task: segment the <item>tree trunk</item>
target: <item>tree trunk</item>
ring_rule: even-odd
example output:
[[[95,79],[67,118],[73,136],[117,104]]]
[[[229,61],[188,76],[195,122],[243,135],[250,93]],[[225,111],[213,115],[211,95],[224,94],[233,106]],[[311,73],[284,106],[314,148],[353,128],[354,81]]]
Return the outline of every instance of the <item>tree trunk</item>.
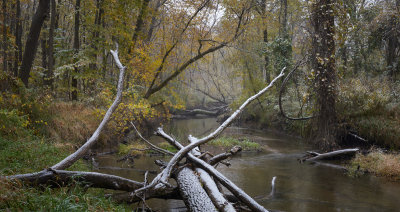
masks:
[[[37,50],[40,32],[45,19],[48,14],[50,4],[50,0],[40,0],[38,7],[34,16],[33,17],[30,29],[25,46],[25,51],[23,55],[22,63],[19,75],[19,77],[27,88],[28,86],[28,82],[35,55]]]
[[[333,7],[334,1],[330,0],[316,0],[312,7],[312,15],[311,20],[314,30],[314,35],[312,41],[312,64],[316,77],[315,86],[317,97],[317,105],[318,115],[316,121],[317,130],[315,140],[321,148],[329,149],[336,145],[335,137],[336,135],[336,112],[335,108],[336,94],[336,79],[335,56],[335,49],[334,36],[335,32],[334,27],[334,16]]]
[[[47,57],[48,55],[47,48],[48,50],[47,45],[48,45],[47,40],[46,31],[44,31],[42,32],[41,41],[41,49],[42,63],[42,68],[44,69],[44,73],[48,72],[47,71],[48,63],[48,59]],[[46,20],[43,27],[45,29],[47,26]],[[45,79],[45,76],[42,78]]]
[[[260,3],[260,10],[258,10],[260,14],[262,20],[263,34],[263,41],[266,46],[268,43],[268,34],[267,15],[267,4],[266,0],[262,0]],[[269,63],[269,57],[267,53],[264,53],[264,64],[263,71],[262,75],[264,82],[268,83],[270,82]]]
[[[80,0],[76,0],[75,11],[75,16],[74,35],[74,39],[73,46],[75,54],[75,56],[73,57],[77,58],[79,53],[79,29],[80,21],[79,23],[80,15]],[[78,67],[75,66],[74,69],[74,73],[72,76],[71,87],[72,85],[71,99],[74,101],[78,100],[78,80],[76,75],[80,72],[79,71]]]
[[[54,34],[56,22],[56,0],[51,0],[51,10],[50,25],[48,43],[48,67],[45,78],[44,83],[46,86],[53,87],[54,63],[55,62],[54,57]]]
[[[7,62],[8,64],[7,57],[7,51],[8,47],[7,42],[7,7],[6,0],[3,0],[2,8],[3,10],[3,22],[2,26],[3,36],[3,71],[6,72],[7,72]]]
[[[280,33],[281,31],[281,37],[285,37],[286,39],[287,35],[287,6],[288,8],[287,0],[281,0],[281,10],[283,10],[283,15],[281,24],[281,28]]]
[[[15,39],[16,47],[14,64],[14,68],[13,73],[14,71],[14,76],[17,77],[18,75],[18,68],[22,59],[22,33],[21,14],[21,9],[20,0],[16,0],[16,15],[15,20],[16,18],[15,29]]]

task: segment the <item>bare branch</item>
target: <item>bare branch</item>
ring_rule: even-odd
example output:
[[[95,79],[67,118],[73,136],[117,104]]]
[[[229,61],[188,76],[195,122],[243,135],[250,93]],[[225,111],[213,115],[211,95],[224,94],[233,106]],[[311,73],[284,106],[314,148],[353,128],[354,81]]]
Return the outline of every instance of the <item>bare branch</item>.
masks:
[[[173,155],[175,154],[167,150],[165,150],[156,146],[143,137],[132,122],[130,122],[141,139],[146,142],[150,147],[151,145],[151,149],[152,149],[159,152],[163,154]]]
[[[220,154],[213,157],[209,160],[209,164],[212,165],[214,165],[238,153],[242,151],[242,147],[238,146],[233,146],[230,151],[225,153]]]

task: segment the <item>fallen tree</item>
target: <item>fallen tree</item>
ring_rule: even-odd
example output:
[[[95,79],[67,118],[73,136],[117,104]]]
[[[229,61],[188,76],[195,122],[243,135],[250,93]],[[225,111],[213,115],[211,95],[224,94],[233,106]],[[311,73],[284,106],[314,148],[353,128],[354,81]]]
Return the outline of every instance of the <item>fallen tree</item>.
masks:
[[[173,112],[174,115],[179,116],[194,116],[199,115],[215,117],[222,114],[226,112],[228,108],[228,105],[224,105],[224,106],[214,108],[204,109],[199,108],[188,110],[178,110]]]
[[[311,161],[324,160],[330,159],[341,156],[352,155],[359,151],[359,148],[354,148],[350,149],[345,149],[333,151],[325,153],[319,153],[311,151],[308,151],[306,155],[301,159],[300,158],[301,162],[307,161]]]
[[[96,142],[100,134],[109,120],[112,114],[121,102],[125,68],[121,63],[118,57],[118,49],[111,52],[120,71],[117,93],[115,100],[108,110],[99,126],[85,144],[81,146],[78,150],[50,168],[44,170],[39,172],[19,175],[7,176],[6,179],[23,181],[35,185],[48,185],[67,186],[71,180],[75,180],[83,182],[87,186],[125,191],[130,192],[123,194],[113,195],[115,198],[129,202],[143,202],[143,207],[146,207],[145,200],[152,198],[172,198],[183,199],[189,211],[225,211],[230,212],[236,210],[228,200],[236,200],[252,211],[267,211],[264,207],[260,205],[252,198],[212,166],[241,151],[240,147],[233,148],[230,152],[221,154],[208,159],[199,151],[199,146],[208,142],[220,135],[249,104],[263,94],[280,78],[284,75],[283,71],[266,87],[248,99],[226,120],[213,132],[206,136],[200,139],[192,136],[188,137],[189,144],[185,146],[159,128],[156,134],[162,137],[180,150],[176,154],[159,149],[147,141],[146,143],[153,149],[163,153],[173,155],[172,159],[167,163],[158,161],[157,164],[161,166],[162,170],[150,183],[147,183],[147,171],[145,175],[144,182],[138,182],[118,176],[93,172],[85,172],[63,171],[85,155]],[[221,187],[217,185],[222,185],[233,194],[223,194]],[[177,187],[170,184],[169,179],[174,179],[177,183]],[[181,162],[186,157],[186,162]],[[141,135],[140,137],[145,140]]]

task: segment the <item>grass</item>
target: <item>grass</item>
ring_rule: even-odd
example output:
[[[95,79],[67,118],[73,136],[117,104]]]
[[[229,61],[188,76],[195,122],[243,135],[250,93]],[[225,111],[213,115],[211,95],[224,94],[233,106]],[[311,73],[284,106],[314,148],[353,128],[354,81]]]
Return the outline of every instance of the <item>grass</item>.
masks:
[[[400,181],[400,154],[388,153],[384,153],[378,150],[372,150],[368,155],[357,154],[355,158],[351,161],[350,166],[350,170],[349,168],[351,174],[355,174],[359,171],[372,173],[378,176],[386,177],[391,180]]]
[[[72,184],[68,187],[54,189],[46,187],[41,189],[29,187],[12,183],[4,180],[0,180],[0,210],[13,211],[124,211],[133,210],[127,205],[122,204],[118,205],[108,198],[105,198],[102,190],[98,189],[90,189],[87,191],[81,185]]]
[[[57,143],[61,143],[65,144],[67,141],[69,145],[80,145],[88,139],[96,129],[99,123],[100,123],[100,119],[94,108],[87,106],[82,103],[68,102],[56,102],[49,106],[49,113],[51,114],[51,118],[46,128],[46,132],[48,133],[47,137],[54,139]],[[104,137],[110,133],[102,133],[101,137],[104,141]]]
[[[260,144],[251,141],[247,139],[241,140],[235,138],[229,137],[221,137],[219,138],[218,138],[209,142],[210,146],[211,145],[222,147],[232,147],[237,145],[241,146],[243,150],[261,150]]]
[[[104,198],[104,191],[100,189],[88,189],[87,191],[81,186],[74,182],[69,186],[61,188],[37,187],[32,187],[0,178],[0,211],[4,210],[9,211],[121,211],[132,210],[127,204],[116,204],[109,198]],[[54,164],[70,154],[72,150],[64,146],[60,147],[47,140],[33,136],[29,136],[23,139],[13,140],[0,136],[0,176],[33,172],[42,170]],[[89,167],[82,161],[77,161],[69,170],[76,170],[87,171]]]

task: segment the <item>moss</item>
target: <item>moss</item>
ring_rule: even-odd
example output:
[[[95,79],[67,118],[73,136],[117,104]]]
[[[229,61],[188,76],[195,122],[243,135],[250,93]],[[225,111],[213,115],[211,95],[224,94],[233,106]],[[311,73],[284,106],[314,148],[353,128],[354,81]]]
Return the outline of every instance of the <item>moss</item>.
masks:
[[[241,140],[235,138],[229,137],[220,137],[222,138],[218,138],[209,142],[210,145],[213,145],[223,147],[232,147],[238,145],[240,145],[243,149],[244,150],[261,150],[260,144],[251,141],[247,139]]]
[[[386,153],[377,150],[373,150],[372,152],[366,155],[357,154],[355,158],[351,161],[349,169],[352,175],[359,173],[359,171],[372,173],[378,176],[382,176],[388,178],[392,180],[400,180],[400,154]]]
[[[159,145],[159,147],[174,153],[178,151],[176,148],[167,142],[161,142]]]

